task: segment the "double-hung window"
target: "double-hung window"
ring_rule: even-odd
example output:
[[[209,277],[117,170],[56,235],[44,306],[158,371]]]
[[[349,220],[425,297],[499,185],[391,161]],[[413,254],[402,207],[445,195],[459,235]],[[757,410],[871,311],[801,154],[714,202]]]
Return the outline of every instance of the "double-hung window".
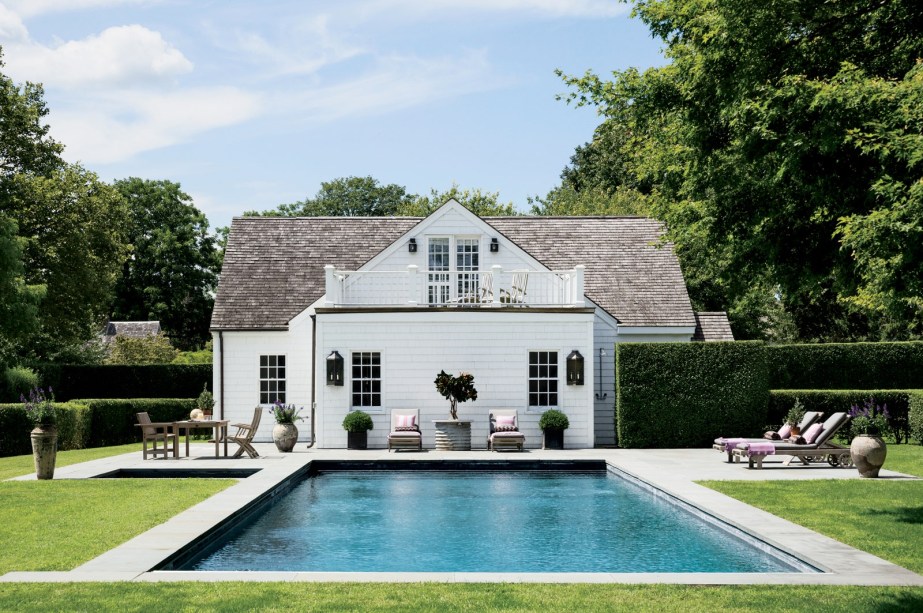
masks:
[[[286,399],[286,355],[260,355],[259,382],[260,387],[259,398],[259,404],[271,404],[277,401],[285,403]]]
[[[528,404],[529,408],[549,408],[558,406],[558,351],[529,351]]]
[[[377,352],[352,352],[352,408],[381,408],[382,402],[381,354]]]

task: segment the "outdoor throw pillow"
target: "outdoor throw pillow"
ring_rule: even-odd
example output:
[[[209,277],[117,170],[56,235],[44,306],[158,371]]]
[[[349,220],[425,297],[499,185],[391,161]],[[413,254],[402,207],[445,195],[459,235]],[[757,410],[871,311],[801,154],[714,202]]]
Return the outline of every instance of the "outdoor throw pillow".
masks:
[[[787,439],[787,442],[794,444],[806,444],[805,438],[801,436],[792,436]]]
[[[814,443],[817,438],[820,434],[822,432],[823,426],[822,424],[814,424],[808,428],[808,430],[802,435],[807,443],[810,444]]]
[[[417,426],[396,426],[394,431],[404,431],[408,432],[410,431],[415,432],[419,432],[419,430]]]
[[[500,426],[515,426],[515,416],[495,416],[495,422],[498,430]]]
[[[763,438],[770,440],[781,440],[781,436],[779,432],[772,431],[768,431],[764,433],[764,437]]]
[[[403,428],[408,428],[412,430],[416,430],[416,415],[397,415],[396,429],[400,430]]]
[[[513,432],[518,431],[517,427],[514,425],[498,425],[494,428],[496,432]]]
[[[791,434],[792,429],[790,424],[785,424],[779,429],[778,434],[780,439],[784,439],[788,438]]]

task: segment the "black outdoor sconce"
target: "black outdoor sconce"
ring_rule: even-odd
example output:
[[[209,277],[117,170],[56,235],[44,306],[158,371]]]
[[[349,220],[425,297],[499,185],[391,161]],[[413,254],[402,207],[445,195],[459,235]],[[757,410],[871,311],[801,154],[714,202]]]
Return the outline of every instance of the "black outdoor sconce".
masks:
[[[491,253],[498,253],[499,249],[499,245],[498,240],[497,238],[492,238],[491,241],[489,249]]]
[[[344,386],[344,358],[334,349],[326,358],[327,385]]]
[[[575,349],[567,357],[566,363],[567,385],[584,385],[584,359],[580,352]]]
[[[408,247],[408,251],[411,253],[415,253],[417,252],[417,248],[416,239],[414,238],[410,238],[409,240]]]

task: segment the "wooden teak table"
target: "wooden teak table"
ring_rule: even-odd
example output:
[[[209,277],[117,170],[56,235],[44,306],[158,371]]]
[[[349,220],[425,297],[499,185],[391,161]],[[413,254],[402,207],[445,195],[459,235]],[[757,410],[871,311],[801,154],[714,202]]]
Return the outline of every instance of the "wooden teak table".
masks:
[[[179,436],[182,431],[185,430],[185,456],[189,457],[189,432],[191,429],[208,428],[212,428],[214,432],[215,452],[215,457],[219,458],[219,445],[223,440],[224,452],[224,457],[227,457],[228,452],[227,437],[227,431],[229,420],[185,420],[181,421],[173,422],[173,432]],[[174,444],[174,458],[179,458],[179,453],[178,444]]]

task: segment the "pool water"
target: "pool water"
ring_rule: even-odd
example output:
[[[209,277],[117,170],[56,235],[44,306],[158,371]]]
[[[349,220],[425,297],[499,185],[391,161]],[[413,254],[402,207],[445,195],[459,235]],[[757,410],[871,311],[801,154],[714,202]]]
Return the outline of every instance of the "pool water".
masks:
[[[794,572],[793,567],[649,491],[611,473],[500,472],[492,473],[389,471],[334,471],[305,479],[208,555],[184,566],[196,570],[452,572]]]

